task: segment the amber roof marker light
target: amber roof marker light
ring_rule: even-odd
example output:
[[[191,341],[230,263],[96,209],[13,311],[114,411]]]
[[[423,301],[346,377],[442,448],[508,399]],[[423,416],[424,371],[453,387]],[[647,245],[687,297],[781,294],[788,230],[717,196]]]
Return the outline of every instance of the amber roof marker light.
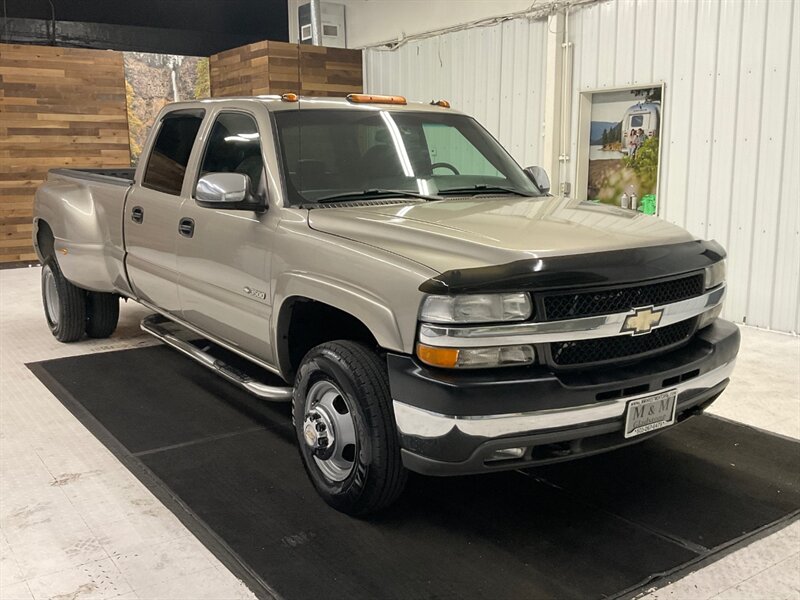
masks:
[[[401,105],[406,105],[407,101],[405,97],[401,96],[382,95],[362,94],[348,94],[346,97],[349,102],[356,103],[394,104]]]
[[[298,102],[299,98],[299,96],[295,93],[285,93],[281,95],[281,100],[285,102]]]
[[[444,108],[450,108],[451,106],[449,101],[442,99],[438,100],[434,100],[429,103],[434,106],[438,106]]]

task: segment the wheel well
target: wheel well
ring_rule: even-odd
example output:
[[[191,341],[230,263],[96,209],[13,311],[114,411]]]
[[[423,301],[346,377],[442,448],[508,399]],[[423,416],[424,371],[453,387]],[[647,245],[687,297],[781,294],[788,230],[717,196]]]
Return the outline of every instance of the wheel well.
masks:
[[[322,302],[303,297],[292,297],[283,303],[279,317],[277,333],[278,347],[278,358],[282,373],[289,383],[293,381],[300,363],[307,352],[314,347],[325,342],[342,339],[361,342],[377,348],[378,343],[369,329],[361,320],[342,310]]]
[[[54,235],[49,225],[44,220],[39,220],[37,228],[36,241],[38,251],[42,261],[47,258],[54,255]]]

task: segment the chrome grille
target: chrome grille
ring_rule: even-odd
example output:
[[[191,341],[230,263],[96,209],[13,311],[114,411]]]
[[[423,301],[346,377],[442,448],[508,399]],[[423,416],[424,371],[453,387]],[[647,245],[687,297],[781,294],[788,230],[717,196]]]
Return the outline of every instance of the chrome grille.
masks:
[[[657,352],[663,352],[680,345],[688,340],[693,334],[697,319],[693,318],[660,328],[654,329],[651,333],[637,336],[625,335],[595,339],[550,343],[551,360],[554,366],[569,367],[597,365],[611,361],[629,358],[639,358]]]
[[[647,284],[587,291],[557,292],[543,296],[544,320],[550,321],[576,318],[588,316],[626,312],[634,308],[653,305],[657,306],[677,302],[701,295],[704,290],[704,275],[700,273],[674,279]]]

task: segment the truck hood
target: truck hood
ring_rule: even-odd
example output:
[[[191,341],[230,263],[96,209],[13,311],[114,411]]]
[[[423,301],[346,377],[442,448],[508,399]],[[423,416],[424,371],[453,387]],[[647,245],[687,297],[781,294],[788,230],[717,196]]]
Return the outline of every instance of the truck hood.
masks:
[[[683,242],[695,239],[688,232],[659,218],[616,207],[558,197],[536,198],[505,197],[499,198],[478,197],[450,199],[420,203],[334,206],[309,210],[309,225],[313,229],[384,249],[439,271],[503,264],[522,259],[588,253]]]

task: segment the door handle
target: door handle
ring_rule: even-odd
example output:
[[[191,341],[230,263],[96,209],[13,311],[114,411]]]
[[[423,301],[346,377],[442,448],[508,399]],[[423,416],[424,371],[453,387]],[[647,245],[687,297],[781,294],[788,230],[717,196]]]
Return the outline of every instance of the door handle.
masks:
[[[131,220],[136,223],[141,224],[144,218],[144,211],[142,207],[138,206],[133,206],[131,213]]]
[[[184,217],[180,219],[179,224],[178,230],[181,235],[188,238],[192,238],[194,231],[194,219]]]

